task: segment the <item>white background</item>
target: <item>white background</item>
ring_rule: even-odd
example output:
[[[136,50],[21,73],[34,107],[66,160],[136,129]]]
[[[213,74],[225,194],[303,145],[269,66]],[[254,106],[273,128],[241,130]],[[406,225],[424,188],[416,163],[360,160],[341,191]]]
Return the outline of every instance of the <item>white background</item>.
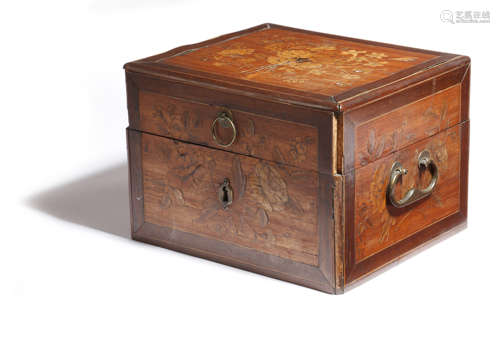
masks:
[[[0,4],[0,102],[1,116],[0,211],[0,336],[301,336],[330,335],[375,336],[499,336],[499,249],[500,231],[499,208],[499,95],[498,45],[500,8],[497,1],[361,2],[347,1],[158,1],[104,0],[100,1],[13,1]],[[341,296],[330,295],[130,240],[125,137],[127,118],[123,63],[185,45],[266,22],[337,34],[467,55],[472,58],[470,188],[468,228]],[[491,24],[452,24],[440,22],[441,10],[490,10]]]

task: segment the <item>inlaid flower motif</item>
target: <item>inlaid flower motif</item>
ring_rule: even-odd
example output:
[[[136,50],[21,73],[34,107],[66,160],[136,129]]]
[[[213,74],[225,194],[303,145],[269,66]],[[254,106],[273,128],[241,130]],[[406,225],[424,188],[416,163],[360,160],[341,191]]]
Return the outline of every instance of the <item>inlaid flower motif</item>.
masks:
[[[256,185],[259,189],[260,194],[259,198],[264,207],[271,211],[273,210],[280,211],[284,209],[284,205],[288,200],[288,195],[286,183],[277,170],[277,169],[270,165],[262,163],[258,163],[255,168],[255,177],[258,182]]]
[[[348,59],[346,60],[349,62],[355,61],[358,57],[360,54],[364,54],[368,53],[366,51],[356,50],[350,49],[352,50],[343,51],[342,50],[341,55],[348,55],[352,56]]]
[[[255,49],[249,48],[237,48],[235,49],[225,49],[217,53],[220,55],[225,56],[238,56],[249,55],[254,53]]]
[[[348,80],[358,79],[362,77],[360,75],[345,73],[347,74],[343,74],[342,77],[343,79]]]
[[[341,52],[341,55],[350,55],[350,57],[346,59],[346,63],[362,65],[370,67],[379,67],[383,65],[389,63],[386,61],[381,61],[389,56],[384,53],[380,53],[374,52],[369,53],[363,50],[356,50],[352,49],[345,51]]]
[[[308,51],[304,50],[285,50],[283,51],[279,51],[276,56],[271,56],[267,58],[267,62],[271,64],[279,64],[300,60],[304,60],[304,61],[312,57],[312,53]]]
[[[315,48],[310,48],[311,51],[316,52],[330,51],[338,49],[333,45],[321,45],[323,46],[313,47]]]
[[[389,56],[384,53],[379,53],[373,52],[371,53],[366,56],[371,57],[378,59],[382,59]]]
[[[382,52],[377,49],[370,48],[366,50],[356,49],[352,45],[344,46],[334,41],[324,40],[317,44],[292,36],[288,37],[276,36],[275,39],[267,38],[262,41],[265,45],[262,51],[244,43],[233,43],[217,53],[213,58],[213,64],[218,67],[236,68],[244,79],[251,80],[263,77],[279,82],[289,83],[293,86],[300,86],[305,83],[313,87],[320,87],[326,85],[335,85],[339,87],[352,87],[367,77],[373,77],[375,72],[382,72],[385,76],[386,72],[385,66],[391,61],[408,62],[419,61],[416,57],[392,55],[389,51]]]

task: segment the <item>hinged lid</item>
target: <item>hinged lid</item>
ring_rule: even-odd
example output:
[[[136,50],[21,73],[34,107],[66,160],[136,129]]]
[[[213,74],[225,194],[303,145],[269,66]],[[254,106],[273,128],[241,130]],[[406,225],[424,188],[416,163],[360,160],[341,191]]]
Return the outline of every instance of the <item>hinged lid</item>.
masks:
[[[342,110],[367,101],[384,92],[384,88],[390,85],[391,90],[411,84],[412,80],[417,81],[421,72],[429,72],[441,64],[440,71],[467,61],[466,57],[349,38],[307,31],[270,24],[266,24],[223,36],[197,44],[177,48],[166,53],[129,63],[125,67],[127,71],[139,72],[161,77],[174,77],[239,91],[243,94],[253,94],[264,95],[276,100],[288,100],[292,103],[314,106],[329,109]]]

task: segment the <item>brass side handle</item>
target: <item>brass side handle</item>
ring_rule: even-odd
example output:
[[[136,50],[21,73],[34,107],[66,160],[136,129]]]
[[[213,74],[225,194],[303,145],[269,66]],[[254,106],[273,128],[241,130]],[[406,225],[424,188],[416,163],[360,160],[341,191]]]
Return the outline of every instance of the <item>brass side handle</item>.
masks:
[[[212,123],[211,128],[212,137],[216,144],[223,147],[228,147],[232,145],[236,139],[237,133],[236,127],[233,121],[231,111],[226,109],[219,113],[215,119]],[[222,127],[226,128],[229,127],[232,129],[232,137],[230,141],[224,144],[219,138],[217,132],[216,127],[219,122],[221,123]]]
[[[394,193],[396,183],[402,176],[407,174],[408,171],[400,163],[396,161],[391,168],[390,178],[387,190],[387,197],[392,205],[398,208],[402,208],[412,204],[430,195],[436,187],[439,174],[437,165],[431,158],[429,151],[425,150],[419,154],[418,161],[419,170],[420,168],[431,170],[432,178],[428,186],[424,189],[411,188],[402,199],[396,200]]]
[[[218,198],[219,200],[222,204],[224,210],[226,209],[232,204],[233,200],[233,191],[228,178],[225,178],[222,184],[219,186],[218,191]]]

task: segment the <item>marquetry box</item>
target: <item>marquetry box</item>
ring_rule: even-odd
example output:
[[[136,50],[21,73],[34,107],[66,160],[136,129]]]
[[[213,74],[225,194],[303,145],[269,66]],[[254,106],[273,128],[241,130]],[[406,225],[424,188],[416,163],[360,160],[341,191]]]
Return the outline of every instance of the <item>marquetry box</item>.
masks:
[[[270,24],[259,26],[125,64],[129,115],[128,142],[132,235],[134,239],[202,257],[331,293],[340,293],[366,276],[415,250],[423,244],[465,224],[467,211],[470,61],[468,57],[312,32]]]

